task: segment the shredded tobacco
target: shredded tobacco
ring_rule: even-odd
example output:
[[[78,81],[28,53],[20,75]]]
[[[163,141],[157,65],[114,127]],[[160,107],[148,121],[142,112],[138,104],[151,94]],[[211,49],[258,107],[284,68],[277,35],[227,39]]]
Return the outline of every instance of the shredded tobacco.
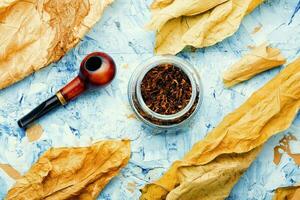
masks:
[[[161,64],[151,69],[144,77],[142,81],[141,87],[141,91],[142,97],[146,105],[153,111],[160,114],[169,115],[177,113],[187,106],[191,98],[192,92],[192,88],[191,83],[188,77],[184,71],[177,67],[171,64]]]

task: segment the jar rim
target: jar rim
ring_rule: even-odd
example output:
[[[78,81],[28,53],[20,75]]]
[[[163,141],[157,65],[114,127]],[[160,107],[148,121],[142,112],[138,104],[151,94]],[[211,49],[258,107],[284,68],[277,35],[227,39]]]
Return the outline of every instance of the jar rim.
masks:
[[[148,113],[158,119],[163,120],[173,120],[181,117],[188,113],[189,111],[192,107],[196,99],[197,94],[196,83],[190,68],[190,65],[184,61],[180,60],[176,57],[171,56],[158,56],[153,58],[146,61],[151,62],[148,66],[146,62],[143,66],[146,66],[143,71],[139,71],[142,73],[139,73],[137,81],[136,89],[137,99],[141,105],[141,109],[142,108],[144,112]],[[160,114],[150,109],[146,104],[142,96],[141,89],[141,84],[146,74],[152,69],[162,64],[171,64],[180,69],[186,74],[189,79],[191,83],[192,89],[192,95],[190,99],[189,98],[189,103],[181,110],[178,112],[174,114],[168,115]],[[162,58],[158,60],[159,57],[161,57]]]

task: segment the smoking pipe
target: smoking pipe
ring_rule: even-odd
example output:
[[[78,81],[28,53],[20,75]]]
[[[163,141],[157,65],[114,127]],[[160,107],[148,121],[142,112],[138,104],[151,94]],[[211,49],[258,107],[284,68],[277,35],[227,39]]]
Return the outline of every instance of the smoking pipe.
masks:
[[[25,128],[33,122],[55,108],[66,104],[81,94],[86,90],[98,87],[102,87],[110,83],[113,79],[115,75],[116,71],[116,67],[114,62],[112,58],[108,55],[102,52],[95,52],[86,56],[81,63],[80,68],[79,75],[61,89],[53,96],[42,103],[18,121],[18,127]]]

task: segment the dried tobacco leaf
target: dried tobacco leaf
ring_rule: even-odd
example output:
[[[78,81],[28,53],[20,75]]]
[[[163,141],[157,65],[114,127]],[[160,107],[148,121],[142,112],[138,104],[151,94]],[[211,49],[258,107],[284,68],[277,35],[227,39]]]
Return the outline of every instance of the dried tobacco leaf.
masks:
[[[226,180],[222,178],[226,173],[226,169],[231,170],[231,166],[227,163],[234,163],[238,154],[246,154],[254,150],[253,156],[248,155],[246,159],[241,159],[241,161],[237,161],[238,165],[247,167],[254,159],[257,153],[254,149],[258,148],[264,144],[271,136],[284,130],[290,126],[300,107],[300,57],[288,66],[277,76],[267,84],[255,93],[241,106],[237,110],[226,116],[220,124],[201,141],[197,143],[193,146],[192,150],[187,153],[182,160],[176,161],[166,173],[158,180],[154,183],[148,185],[142,189],[142,194],[141,199],[146,200],[151,200],[166,199],[170,200],[179,199],[196,199],[201,193],[202,199],[223,199],[228,196],[230,191],[233,186],[239,179],[239,173],[236,173],[232,179],[228,178],[227,187],[217,187],[218,184]],[[211,166],[208,170],[208,173],[199,171],[200,167]],[[219,168],[224,168],[221,172],[215,171],[213,166],[216,162]],[[236,169],[231,173],[240,172],[241,175],[243,170]],[[205,181],[205,175],[207,178],[208,182]],[[205,191],[200,189],[205,187]],[[215,198],[214,194],[219,194]],[[186,198],[187,193],[189,198]]]
[[[151,8],[154,9],[163,8],[167,6],[173,2],[175,0],[156,0],[151,4]]]
[[[65,53],[76,45],[84,35],[100,18],[105,7],[110,4],[114,0],[79,0],[75,1],[69,0],[46,0],[42,1],[36,0],[30,0],[24,1],[18,0],[0,1],[0,89],[4,88],[24,78],[34,72],[47,65],[60,59]]]
[[[8,164],[4,164],[0,163],[0,167],[7,175],[16,180],[17,179],[21,178],[21,176],[19,172],[14,168],[10,165]]]
[[[26,131],[26,135],[29,141],[29,142],[33,142],[37,140],[41,137],[43,133],[43,129],[41,125],[37,124],[33,124],[33,125],[27,128]]]
[[[251,1],[251,2],[247,10],[247,13],[245,14],[248,14],[252,12],[255,8],[265,1],[266,0],[255,0]]]
[[[280,162],[283,154],[285,153],[290,157],[291,157],[296,164],[300,166],[300,154],[296,153],[292,153],[290,146],[290,142],[293,141],[297,141],[297,138],[291,134],[287,135],[286,135],[280,140],[278,145],[274,147],[274,158],[273,160],[274,164],[278,165]]]
[[[294,186],[290,187],[280,188],[276,189],[275,196],[274,194],[273,200],[299,200],[300,198],[300,186]]]
[[[251,33],[252,34],[254,34],[260,31],[262,28],[263,27],[262,24],[259,24],[259,25],[255,27]]]
[[[261,3],[264,1],[260,0],[229,0],[203,13],[192,16],[182,16],[172,19],[165,23],[163,27],[159,30],[157,28],[157,37],[155,51],[158,54],[175,54],[181,51],[186,46],[191,46],[201,48],[214,45],[215,44],[234,34],[238,29],[243,18],[251,11]],[[159,13],[159,9],[165,9],[163,8],[158,8],[151,10],[154,16]],[[187,3],[182,1],[182,5]],[[172,12],[167,14],[172,15]]]
[[[127,164],[130,157],[130,141],[117,141],[111,140],[109,141],[102,141],[94,144],[88,147],[66,148],[52,148],[44,153],[42,156],[21,179],[18,179],[16,184],[8,193],[6,199],[11,200],[32,199],[41,199],[52,200],[63,199],[84,199],[88,200],[92,199],[96,199],[100,192],[111,179],[118,174],[121,169]]]
[[[222,155],[216,158],[214,161],[204,165],[200,165],[192,168],[182,168],[180,177],[186,177],[182,184],[173,190],[168,194],[167,199],[179,199],[204,200],[208,200],[225,199],[228,195],[233,187],[237,182],[241,176],[247,169],[259,153],[262,148],[258,147],[246,153],[236,154],[235,153]]]
[[[163,25],[168,21],[171,19],[177,18],[181,16],[191,16],[199,14],[209,10],[212,8],[216,7],[218,5],[223,3],[229,0],[192,0],[186,1],[178,0],[174,0],[172,3],[162,9],[158,10],[152,18],[149,24],[148,23],[148,28],[151,30],[160,30]]]
[[[281,53],[279,49],[270,47],[267,43],[264,43],[253,49],[240,60],[235,64],[225,71],[223,75],[223,80],[226,87],[230,87],[249,79],[262,72],[284,64],[286,61],[285,57]]]

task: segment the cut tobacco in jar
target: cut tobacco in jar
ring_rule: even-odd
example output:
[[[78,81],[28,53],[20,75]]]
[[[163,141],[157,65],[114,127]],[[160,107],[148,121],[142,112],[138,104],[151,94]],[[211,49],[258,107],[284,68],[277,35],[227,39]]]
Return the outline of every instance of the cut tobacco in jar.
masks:
[[[197,111],[202,101],[202,87],[200,78],[197,72],[193,66],[182,59],[174,56],[156,56],[144,62],[136,68],[129,82],[128,93],[130,104],[138,118],[147,124],[151,126],[163,128],[177,127],[177,126],[185,124]]]
[[[151,69],[144,77],[141,84],[141,91],[142,97],[148,108],[157,113],[165,115],[169,115],[177,113],[187,106],[191,98],[192,90],[191,82],[185,73],[179,68],[171,64],[161,64]]]

